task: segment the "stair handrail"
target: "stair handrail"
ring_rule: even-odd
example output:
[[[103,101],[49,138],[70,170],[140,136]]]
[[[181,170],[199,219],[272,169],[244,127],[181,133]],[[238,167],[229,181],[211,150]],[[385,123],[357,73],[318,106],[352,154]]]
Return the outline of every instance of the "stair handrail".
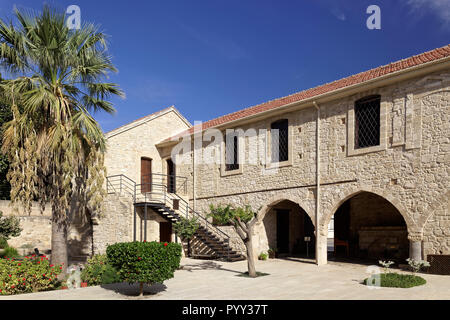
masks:
[[[137,203],[139,199],[138,195],[140,188],[142,192],[142,186],[149,186],[150,190],[144,193],[140,193],[144,195],[144,202],[147,202],[147,194],[159,194],[154,192],[154,186],[162,188],[162,194],[164,198],[163,204],[166,206],[167,200],[172,200],[170,207],[173,210],[173,200],[179,200],[179,205],[183,203],[183,209],[181,210],[181,205],[177,211],[184,212],[187,219],[191,215],[199,220],[201,225],[205,226],[206,231],[211,231],[227,242],[228,246],[228,257],[231,249],[230,242],[230,236],[225,232],[214,225],[198,212],[192,209],[189,205],[189,203],[175,192],[168,192],[168,187],[165,183],[158,184],[153,182],[153,176],[149,183],[136,184],[136,182],[124,174],[119,174],[115,175],[107,176],[107,192],[110,185],[116,194],[117,192],[115,185],[114,187],[114,182],[119,183],[120,195],[123,192],[129,193],[132,197],[134,203]],[[168,175],[160,174],[151,174],[162,177]],[[151,198],[152,201],[158,201],[157,199]],[[186,179],[186,177],[181,177]],[[174,176],[179,177],[181,176]]]
[[[107,185],[107,193],[110,194],[109,190],[110,186],[112,188],[114,192],[112,193],[118,193],[117,188],[116,190],[115,184],[119,184],[118,189],[119,187],[119,194],[122,194],[123,192],[128,193],[132,198],[134,202],[136,198],[136,184],[132,179],[127,176],[123,174],[117,174],[115,175],[111,175],[106,177]]]

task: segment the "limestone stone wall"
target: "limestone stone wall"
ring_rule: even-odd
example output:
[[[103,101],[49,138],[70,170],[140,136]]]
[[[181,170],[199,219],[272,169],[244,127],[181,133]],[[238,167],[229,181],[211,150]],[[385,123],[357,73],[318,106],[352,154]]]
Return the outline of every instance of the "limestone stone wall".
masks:
[[[172,107],[159,113],[152,115],[145,121],[138,121],[116,129],[106,134],[108,147],[105,159],[105,164],[108,176],[122,174],[124,174],[138,184],[140,183],[141,157],[146,157],[152,159],[152,173],[166,173],[162,156],[161,151],[157,149],[155,145],[159,142],[189,127],[189,124],[184,121]]]
[[[9,200],[0,200],[0,211],[2,211],[4,216],[9,216],[13,215],[19,218],[21,228],[23,229],[20,236],[11,238],[8,242],[9,245],[18,249],[22,254],[26,254],[36,248],[43,252],[46,252],[51,249],[51,210],[47,207],[41,215],[38,203],[33,203],[31,212],[29,215],[19,208],[19,212],[14,212],[11,206]]]
[[[322,237],[326,239],[328,223],[340,205],[349,198],[363,191],[374,193],[386,199],[400,212],[407,226],[409,239],[424,241],[425,253],[438,247],[428,241],[438,242],[442,252],[448,254],[447,237],[441,234],[443,218],[428,219],[437,210],[441,210],[433,203],[442,199],[449,189],[450,155],[450,69],[424,76],[361,92],[320,105],[320,149],[321,203],[318,229]],[[223,175],[219,164],[197,165],[196,170],[196,210],[206,214],[210,204],[250,205],[264,215],[273,203],[286,199],[298,203],[315,222],[316,128],[316,108],[310,107],[296,111],[289,112],[264,120],[260,120],[242,125],[240,129],[268,129],[272,121],[282,118],[288,119],[290,128],[289,134],[292,148],[290,161],[276,170],[269,170],[261,160],[255,164],[244,164],[242,170],[231,175]],[[381,95],[381,120],[380,147],[357,150],[354,147],[354,104],[357,99],[374,94]],[[245,136],[244,158],[248,159],[251,154],[258,154],[259,148],[268,148],[267,135],[258,135],[256,143],[249,143],[249,138]],[[188,177],[192,185],[192,165],[177,166],[177,174]],[[427,232],[434,232],[433,241],[431,236],[423,237],[424,226],[427,221]],[[267,250],[267,246],[255,246],[256,253]],[[222,152],[219,146],[214,146],[214,152]],[[443,216],[448,217],[448,209]]]
[[[117,242],[125,242],[133,240],[133,202],[131,198],[127,196],[121,196],[117,194],[111,194],[106,197],[104,207],[104,211],[101,216],[95,217],[93,220],[93,250],[94,254],[101,254],[106,252],[106,248],[109,244],[113,244]]]
[[[450,192],[447,192],[447,194],[436,202],[437,207],[433,210],[433,214],[428,220],[424,228],[424,249],[425,255],[432,254],[450,254]]]

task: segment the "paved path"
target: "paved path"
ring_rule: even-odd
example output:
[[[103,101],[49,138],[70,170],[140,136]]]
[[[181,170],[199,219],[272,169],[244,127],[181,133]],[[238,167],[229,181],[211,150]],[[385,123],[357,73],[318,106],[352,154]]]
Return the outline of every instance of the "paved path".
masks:
[[[183,269],[176,271],[174,278],[167,281],[162,285],[157,285],[146,288],[146,295],[142,298],[136,297],[138,290],[137,285],[119,284],[76,289],[72,290],[64,290],[0,297],[0,299],[41,299],[72,300],[134,299],[248,299],[252,300],[263,299],[450,299],[450,276],[445,276],[422,274],[427,281],[426,285],[407,289],[393,288],[370,289],[360,283],[367,275],[366,270],[367,266],[355,264],[333,262],[319,267],[312,263],[293,260],[276,259],[265,261],[257,261],[257,270],[271,275],[253,279],[236,276],[242,272],[246,271],[246,261],[230,263],[204,260],[182,259]]]

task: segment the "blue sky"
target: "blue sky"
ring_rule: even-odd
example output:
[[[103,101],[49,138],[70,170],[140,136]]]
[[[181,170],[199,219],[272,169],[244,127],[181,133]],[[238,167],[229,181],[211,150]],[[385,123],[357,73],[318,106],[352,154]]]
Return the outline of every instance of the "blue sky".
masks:
[[[97,114],[96,118],[104,130],[108,131],[135,119],[173,105],[191,122],[208,120],[247,107],[325,83],[450,43],[450,0],[392,0],[384,1],[366,0],[249,1],[220,0],[170,1],[105,1],[101,0],[79,1],[58,1],[46,1],[63,9],[74,3],[80,7],[82,20],[99,24],[110,37],[110,51],[119,72],[111,76],[111,81],[118,83],[126,93],[126,99],[113,99],[117,111],[115,115]],[[4,18],[11,15],[13,6],[40,9],[44,2],[35,0],[0,0],[0,16]],[[381,30],[369,30],[366,26],[366,7],[376,3],[381,9]]]

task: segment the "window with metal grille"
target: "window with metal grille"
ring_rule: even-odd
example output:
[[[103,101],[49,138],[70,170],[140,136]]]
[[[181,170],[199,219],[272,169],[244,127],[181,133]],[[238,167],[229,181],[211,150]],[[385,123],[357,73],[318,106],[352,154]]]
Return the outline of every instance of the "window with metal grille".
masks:
[[[380,95],[373,96],[366,97],[355,102],[355,149],[380,145]]]
[[[239,169],[238,156],[238,152],[239,148],[238,143],[238,136],[235,136],[231,138],[231,139],[227,137],[226,141],[225,154],[225,159],[226,161],[225,166],[225,170],[228,171],[235,170]]]
[[[288,146],[289,141],[288,132],[288,119],[284,119],[271,123],[271,163],[287,161],[289,157]]]

